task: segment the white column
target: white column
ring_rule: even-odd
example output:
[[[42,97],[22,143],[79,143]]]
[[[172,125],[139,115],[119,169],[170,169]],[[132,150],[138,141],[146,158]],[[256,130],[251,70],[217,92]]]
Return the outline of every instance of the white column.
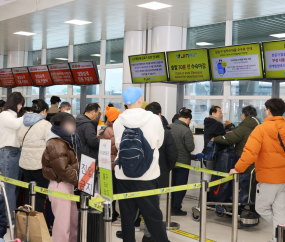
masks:
[[[153,28],[152,33],[152,52],[160,52],[180,50],[183,48],[183,28],[174,26],[162,26]],[[176,113],[177,93],[177,87],[175,84],[153,83],[151,85],[150,101],[152,102],[155,101],[160,103],[162,107],[162,113],[166,118],[170,122],[172,118]]]
[[[229,81],[225,81],[224,83],[224,87],[223,104],[222,110],[223,112],[223,120],[225,121],[230,119],[230,100],[228,100],[228,96],[232,95],[231,94],[231,82]],[[226,23],[225,42],[225,46],[231,46],[232,44],[232,33],[233,21],[231,20],[227,20]]]
[[[4,55],[0,55],[0,69],[4,67]]]
[[[143,44],[146,41],[143,41],[143,31],[126,31],[124,35],[124,45],[123,64],[123,90],[124,90],[129,86],[132,84],[131,76],[130,71],[130,67],[129,63],[128,56],[132,55],[136,55],[143,54]],[[140,85],[136,85],[134,86],[138,86]]]
[[[47,50],[46,49],[42,49],[41,62],[42,65],[45,65],[47,60]]]
[[[73,45],[69,45],[68,48],[68,62],[73,62],[74,60],[74,46]]]
[[[9,68],[15,67],[19,67],[24,66],[25,62],[25,52],[23,51],[8,51],[8,55],[7,66]]]

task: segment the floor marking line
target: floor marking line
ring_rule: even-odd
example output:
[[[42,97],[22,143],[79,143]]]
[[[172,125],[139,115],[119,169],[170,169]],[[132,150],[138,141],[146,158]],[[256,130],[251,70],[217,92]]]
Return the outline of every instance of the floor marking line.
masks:
[[[169,230],[169,231],[183,236],[194,239],[198,241],[200,240],[198,239],[200,239],[198,235],[195,235],[184,231],[178,230]],[[206,239],[206,242],[217,242],[209,239]]]

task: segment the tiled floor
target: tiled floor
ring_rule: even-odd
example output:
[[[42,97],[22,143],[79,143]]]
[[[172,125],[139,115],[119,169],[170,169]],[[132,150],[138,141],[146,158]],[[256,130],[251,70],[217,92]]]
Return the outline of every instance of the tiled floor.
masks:
[[[231,218],[225,216],[224,218],[217,217],[213,211],[207,211],[207,238],[213,241],[220,242],[231,242]],[[266,221],[261,218],[258,226],[239,229],[238,232],[238,242],[268,242],[271,238],[271,227]],[[193,234],[198,235],[199,233],[199,223],[192,220],[191,213],[192,206],[196,206],[197,201],[185,198],[183,204],[183,210],[187,211],[188,215],[184,217],[172,217],[172,221],[177,222],[181,225],[180,230]],[[198,241],[193,239],[177,234],[168,231],[169,240],[172,242],[189,242]],[[120,230],[120,227],[116,226],[112,226],[112,242],[122,242],[121,239],[116,238],[116,231]],[[165,217],[166,211],[166,196],[162,196],[161,203],[161,208]],[[143,236],[143,232],[136,232],[136,241],[139,242],[141,241]],[[4,238],[9,242],[9,234]],[[141,228],[143,228],[145,224],[141,224]]]

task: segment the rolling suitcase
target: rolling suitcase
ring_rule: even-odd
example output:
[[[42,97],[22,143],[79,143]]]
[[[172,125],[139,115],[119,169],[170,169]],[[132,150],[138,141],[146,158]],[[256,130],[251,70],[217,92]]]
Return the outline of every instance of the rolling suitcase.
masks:
[[[22,212],[26,214],[26,239],[22,242],[29,242],[29,213],[31,212],[25,209],[21,208],[19,209],[17,209],[13,212],[15,212],[15,223],[14,234],[14,238],[17,238],[17,229],[19,226],[18,222],[17,217],[18,212]]]

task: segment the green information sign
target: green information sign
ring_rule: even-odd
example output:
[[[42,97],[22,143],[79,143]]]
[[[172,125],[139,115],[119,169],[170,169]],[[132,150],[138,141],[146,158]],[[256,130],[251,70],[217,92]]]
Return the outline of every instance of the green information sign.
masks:
[[[208,53],[207,49],[196,49],[194,50],[187,50],[179,51],[167,52],[168,68],[170,77],[170,81],[205,81],[210,80],[210,70],[208,58]]]
[[[113,199],[113,194],[112,177],[112,171],[107,169],[101,168],[100,169],[100,175],[101,191],[101,195],[104,196],[109,197],[112,201]]]
[[[158,53],[148,54],[143,55],[129,56],[130,67],[132,79],[133,84],[134,83],[157,82],[165,82],[168,80],[167,73],[165,54],[163,51],[162,53]]]
[[[263,43],[264,56],[265,64],[265,72],[266,78],[271,79],[285,79],[285,41],[278,41],[274,42],[271,42]]]
[[[253,79],[263,79],[263,70],[262,65],[260,43],[255,43],[253,44],[242,45],[234,46],[230,46],[218,48],[209,49],[210,63],[211,63],[212,79],[214,81],[232,80]]]

